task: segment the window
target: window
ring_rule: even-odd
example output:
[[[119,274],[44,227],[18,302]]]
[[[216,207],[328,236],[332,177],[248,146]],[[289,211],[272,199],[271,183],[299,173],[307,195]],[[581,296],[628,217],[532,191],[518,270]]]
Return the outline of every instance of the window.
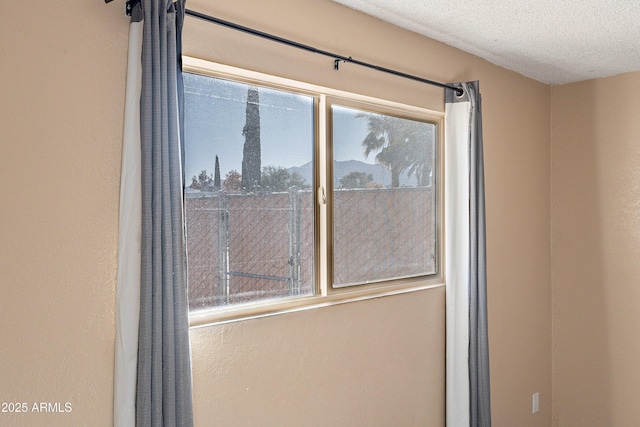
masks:
[[[439,280],[438,231],[438,155],[442,114],[301,83],[184,57],[185,118],[185,203],[187,238],[189,301],[191,314],[214,313],[241,315],[372,296],[426,286]]]
[[[191,178],[185,190],[185,208],[187,215],[188,273],[191,310],[293,296],[312,295],[314,291],[313,270],[314,262],[313,179],[314,119],[315,101],[313,97],[254,85],[187,73],[184,77],[185,97],[185,175]]]
[[[410,277],[436,274],[436,248],[435,243],[436,229],[434,171],[435,173],[436,124],[353,109],[335,105],[332,108],[333,196],[333,286],[338,287]]]

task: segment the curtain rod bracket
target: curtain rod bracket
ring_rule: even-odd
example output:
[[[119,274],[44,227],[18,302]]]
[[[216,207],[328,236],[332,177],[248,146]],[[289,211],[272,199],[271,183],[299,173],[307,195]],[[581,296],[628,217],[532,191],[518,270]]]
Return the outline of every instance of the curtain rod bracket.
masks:
[[[341,61],[346,63],[347,62],[352,62],[352,57],[348,57],[350,58],[336,58],[334,61],[334,70],[339,70],[339,64]]]

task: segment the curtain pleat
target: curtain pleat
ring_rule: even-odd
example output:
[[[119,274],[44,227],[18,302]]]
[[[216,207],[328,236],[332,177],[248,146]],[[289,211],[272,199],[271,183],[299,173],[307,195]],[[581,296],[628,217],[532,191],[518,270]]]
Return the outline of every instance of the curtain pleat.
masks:
[[[118,427],[133,427],[135,423],[135,406],[138,346],[139,309],[140,305],[140,259],[141,211],[141,190],[140,117],[141,67],[142,22],[133,21],[130,25],[123,142],[120,196],[118,261],[116,304],[115,361],[114,372],[114,425]]]
[[[478,82],[457,84],[464,90],[463,96],[458,96],[452,91],[447,91],[445,107],[445,160],[446,164],[445,193],[446,242],[447,264],[446,270],[447,294],[447,427],[457,426],[491,427],[487,301],[485,204],[481,101]]]
[[[183,177],[179,98],[179,59],[181,54],[177,40],[184,15],[183,0],[177,7],[171,0],[142,0],[142,8],[144,24],[142,52],[142,86],[140,102],[141,126],[141,165],[142,213],[140,298],[136,414],[136,426],[193,426],[191,388],[191,372],[186,281],[186,257],[183,212]]]
[[[465,85],[471,103],[470,116],[470,178],[470,199],[469,203],[470,217],[470,281],[469,285],[470,303],[470,349],[469,347],[471,422],[472,426],[491,426],[490,399],[489,361],[488,334],[486,258],[486,234],[483,145],[482,128],[481,98],[478,89],[478,82],[473,82]]]
[[[469,295],[468,291],[469,263],[469,189],[468,185],[469,163],[467,144],[468,132],[469,103],[457,103],[447,102],[445,106],[445,235],[446,239],[445,247],[446,313],[446,415],[447,427],[469,427],[469,373],[468,369],[469,331]]]

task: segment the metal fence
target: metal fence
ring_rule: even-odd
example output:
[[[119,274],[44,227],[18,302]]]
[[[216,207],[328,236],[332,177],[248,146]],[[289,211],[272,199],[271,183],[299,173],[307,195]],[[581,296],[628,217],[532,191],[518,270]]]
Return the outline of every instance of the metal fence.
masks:
[[[188,193],[185,204],[186,214],[190,310],[195,310],[223,305],[247,302],[261,299],[313,294],[314,244],[314,222],[313,195],[310,190],[293,190],[286,193],[247,194],[207,193]],[[334,282],[338,284],[363,283],[391,278],[425,274],[435,271],[435,226],[434,195],[431,187],[415,188],[342,190],[334,191]]]
[[[268,193],[262,194],[192,193],[187,195],[186,204],[187,239],[190,310],[222,305],[248,302],[259,299],[311,294],[313,289],[313,198],[311,192],[293,190],[287,193]]]
[[[402,187],[387,189],[339,190],[334,192],[333,282],[336,286],[364,283],[435,273],[435,203],[432,187]]]

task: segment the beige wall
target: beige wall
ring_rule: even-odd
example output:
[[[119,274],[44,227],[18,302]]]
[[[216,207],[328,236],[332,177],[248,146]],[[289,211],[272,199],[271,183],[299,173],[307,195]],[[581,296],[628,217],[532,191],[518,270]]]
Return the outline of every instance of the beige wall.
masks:
[[[330,2],[282,0],[265,6],[258,2],[210,5],[202,0],[192,0],[189,7],[249,26],[253,26],[324,49],[443,81],[480,79],[483,96],[487,179],[490,334],[492,365],[493,415],[496,426],[531,425],[549,425],[551,416],[551,313],[549,211],[549,88],[446,46],[399,29]],[[185,52],[191,55],[305,81],[442,110],[442,91],[365,70],[346,64],[337,72],[333,71],[331,59],[299,52],[190,19],[185,28]],[[270,359],[283,353],[282,344],[295,339],[298,351],[319,353],[313,359],[321,373],[334,361],[333,342],[354,341],[353,347],[340,347],[345,354],[362,350],[366,354],[377,354],[375,339],[390,330],[361,320],[356,313],[374,310],[370,301],[333,309],[341,313],[346,309],[357,326],[355,331],[344,330],[334,316],[318,311],[277,319],[278,324],[298,324],[297,317],[320,329],[305,339],[297,332],[266,326],[271,320],[228,325],[195,332],[199,348],[213,359],[201,366],[196,358],[196,367],[210,370],[218,363],[235,373],[243,372],[246,355],[229,364],[229,354],[242,353],[247,342],[257,342],[260,350]],[[242,377],[248,388],[269,382],[274,393],[284,387],[295,391],[301,384],[290,379],[298,375],[305,383],[322,384],[321,406],[338,407],[333,424],[353,425],[352,419],[341,418],[340,394],[350,393],[339,379],[343,372],[359,371],[359,364],[333,367],[339,372],[328,371],[335,381],[319,382],[320,372],[308,373],[306,367],[292,366],[293,374],[279,367]],[[365,395],[352,402],[353,420],[378,420],[379,425],[389,425],[387,417],[415,417],[415,425],[425,425],[423,405],[428,407],[428,420],[441,424],[442,411],[438,401],[423,400],[421,405],[401,400],[390,409],[384,395]],[[363,389],[373,393],[378,389],[400,390],[406,396],[421,395],[441,386],[424,372],[418,359],[402,369],[414,370],[420,379],[409,388],[390,368]],[[406,347],[394,348],[391,352],[412,353],[417,349],[410,344],[443,329],[441,323],[413,317],[406,323],[394,324],[408,340]],[[377,301],[375,310],[392,313],[395,305],[408,307],[415,298],[442,301],[442,293],[429,291],[424,295],[407,295]],[[273,403],[260,394],[245,393],[242,401],[248,407],[256,404],[258,413],[283,410],[279,404],[271,411]],[[196,414],[204,417],[221,412],[230,402],[219,398],[208,402],[207,409],[196,407]],[[215,376],[195,382],[196,394],[205,396],[217,389]],[[531,394],[540,392],[541,412],[531,415]],[[297,409],[292,404],[286,411],[297,419],[309,412],[305,403]],[[423,357],[431,359],[443,351],[443,335],[439,347],[424,349]],[[214,350],[222,338],[232,339],[223,354]],[[278,338],[264,339],[261,334],[277,330]],[[372,364],[391,355],[383,353],[367,361]],[[255,421],[253,410],[242,414]],[[239,391],[228,392],[236,402]],[[399,321],[391,314],[384,322]]]
[[[640,90],[640,74],[635,73],[552,88],[552,164],[553,324],[553,418],[555,426],[640,426],[640,411],[637,401],[640,394],[640,343],[638,339],[640,328],[640,264],[638,260],[640,245],[640,101],[636,95]]]
[[[102,1],[76,1],[70,2],[4,2],[0,15],[0,191],[0,311],[0,402],[32,402],[72,403],[72,412],[65,414],[0,414],[0,425],[36,426],[107,425],[112,422],[112,393],[118,197],[127,35],[127,26],[118,7],[106,7]]]
[[[106,6],[99,1],[70,0],[63,5],[39,0],[30,2],[10,2],[3,6],[0,29],[0,125],[3,132],[0,148],[0,194],[4,203],[0,213],[0,330],[3,346],[0,355],[0,401],[72,402],[71,414],[0,414],[1,425],[111,425],[117,222],[127,29],[122,0]],[[217,2],[190,0],[189,7],[359,59],[444,81],[480,80],[483,95],[487,200],[489,304],[494,426],[550,425],[551,417],[550,152],[550,88],[436,42],[399,29],[325,0]],[[213,418],[224,417],[224,425],[442,425],[444,404],[444,291],[440,289],[193,330],[195,415],[199,425],[210,425]],[[191,55],[318,84],[442,110],[442,91],[344,64],[336,73],[331,59],[298,52],[187,18],[185,29],[185,52]],[[540,392],[541,411],[531,415],[531,393]]]

